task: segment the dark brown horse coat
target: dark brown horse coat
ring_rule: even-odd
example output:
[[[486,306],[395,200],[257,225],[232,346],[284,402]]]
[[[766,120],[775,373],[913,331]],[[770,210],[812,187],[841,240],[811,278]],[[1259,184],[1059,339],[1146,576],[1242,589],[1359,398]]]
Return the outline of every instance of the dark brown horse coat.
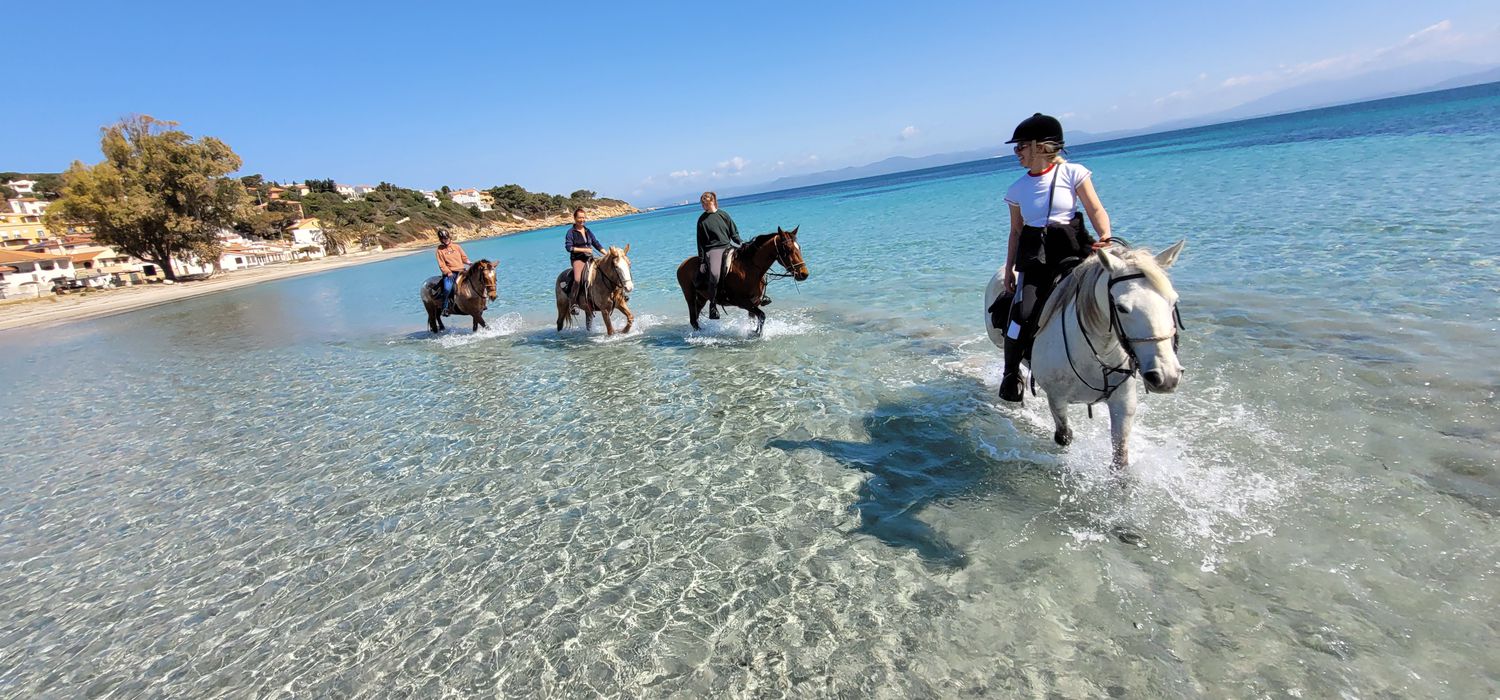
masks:
[[[757,323],[755,334],[760,336],[766,318],[760,307],[767,283],[767,274],[774,263],[780,263],[799,282],[809,277],[808,267],[803,260],[797,238],[798,228],[784,232],[779,226],[776,232],[758,236],[740,248],[734,256],[732,264],[723,274],[718,285],[718,305],[744,308]],[[695,330],[701,330],[699,319],[704,304],[709,301],[706,292],[697,287],[696,282],[701,262],[700,257],[694,256],[684,261],[678,268],[677,277],[688,307],[690,323]]]

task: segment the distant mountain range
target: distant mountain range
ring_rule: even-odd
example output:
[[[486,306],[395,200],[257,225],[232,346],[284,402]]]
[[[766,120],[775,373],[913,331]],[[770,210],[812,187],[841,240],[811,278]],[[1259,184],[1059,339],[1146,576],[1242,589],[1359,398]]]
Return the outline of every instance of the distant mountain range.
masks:
[[[1074,132],[1068,143],[1075,145],[1129,137],[1386,98],[1483,84],[1500,81],[1500,66],[1485,66],[1456,62],[1426,62],[1390,69],[1374,71],[1350,77],[1294,86],[1228,109],[1191,118],[1160,123],[1145,128],[1098,133]],[[1008,146],[997,146],[917,157],[897,156],[868,164],[779,178],[770,182],[723,192],[727,196],[784,190],[968,162],[1009,154]]]

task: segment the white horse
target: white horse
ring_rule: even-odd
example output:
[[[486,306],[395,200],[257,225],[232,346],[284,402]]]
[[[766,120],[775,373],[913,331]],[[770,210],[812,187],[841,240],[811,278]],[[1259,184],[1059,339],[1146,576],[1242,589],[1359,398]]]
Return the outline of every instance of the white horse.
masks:
[[[1174,263],[1186,242],[1181,240],[1157,256],[1139,248],[1119,254],[1100,249],[1058,283],[1042,311],[1030,361],[1031,375],[1045,393],[1055,424],[1054,440],[1060,445],[1069,445],[1074,437],[1065,412],[1069,404],[1084,404],[1107,403],[1110,412],[1114,468],[1123,469],[1129,463],[1128,442],[1137,402],[1136,382],[1130,380],[1139,374],[1148,393],[1170,393],[1177,387],[1183,371],[1175,350],[1180,321],[1176,311],[1178,297],[1165,271]],[[989,308],[1003,290],[1003,269],[992,278],[986,290],[985,309]],[[990,341],[1003,349],[1003,330],[991,328],[986,316]]]

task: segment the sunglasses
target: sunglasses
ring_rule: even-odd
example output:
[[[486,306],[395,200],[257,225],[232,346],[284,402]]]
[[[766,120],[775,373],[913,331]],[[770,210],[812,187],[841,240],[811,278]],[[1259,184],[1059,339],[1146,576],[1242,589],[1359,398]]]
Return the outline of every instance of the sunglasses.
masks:
[[[1018,144],[1015,146],[1013,148],[1014,153],[1018,155],[1021,154],[1024,149],[1028,148],[1031,144]]]

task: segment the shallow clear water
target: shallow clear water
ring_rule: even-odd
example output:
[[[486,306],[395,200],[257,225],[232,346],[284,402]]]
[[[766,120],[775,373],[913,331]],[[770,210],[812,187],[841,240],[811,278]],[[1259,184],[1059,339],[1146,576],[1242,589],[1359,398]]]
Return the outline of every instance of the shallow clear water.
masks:
[[[774,282],[766,337],[753,340],[741,315],[692,333],[671,271],[691,250],[693,212],[679,209],[598,224],[605,243],[633,243],[638,328],[622,338],[552,329],[550,279],[565,266],[558,230],[465,244],[471,256],[500,259],[500,300],[486,332],[428,336],[416,292],[430,253],[253,287],[65,327],[0,335],[7,435],[0,506],[0,695],[31,696],[841,695],[848,696],[1490,697],[1500,688],[1500,563],[1500,368],[1500,273],[1491,243],[1500,183],[1500,88],[1492,86],[1079,148],[1122,237],[1156,248],[1189,239],[1173,275],[1183,299],[1185,381],[1177,394],[1143,400],[1128,490],[1107,475],[1107,422],[1076,411],[1078,442],[1058,449],[1040,401],[1017,409],[993,399],[1000,363],[978,320],[983,287],[1001,258],[1003,189],[1019,172],[1002,160],[727,202],[744,232],[799,225],[812,279]],[[1127,546],[1109,535],[1120,524],[1143,534],[1149,547]]]

